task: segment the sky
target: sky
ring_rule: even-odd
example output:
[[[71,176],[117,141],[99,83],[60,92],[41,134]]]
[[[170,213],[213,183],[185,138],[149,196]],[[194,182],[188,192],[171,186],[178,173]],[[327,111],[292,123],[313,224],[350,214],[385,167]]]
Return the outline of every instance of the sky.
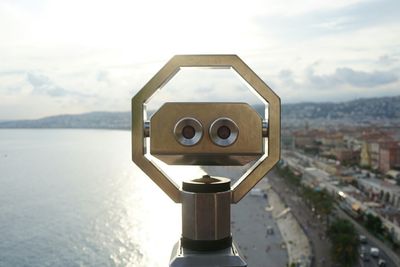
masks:
[[[136,1],[132,0],[90,1],[1,0],[0,5],[0,120],[31,119],[60,114],[73,114],[99,110],[114,111],[129,111],[131,99],[174,54],[236,54],[252,68],[280,97],[283,103],[330,101],[338,102],[361,98],[400,95],[400,0],[355,0],[319,1],[311,0],[183,1]],[[154,98],[154,103],[165,101],[252,101],[252,96],[232,70],[181,70]]]

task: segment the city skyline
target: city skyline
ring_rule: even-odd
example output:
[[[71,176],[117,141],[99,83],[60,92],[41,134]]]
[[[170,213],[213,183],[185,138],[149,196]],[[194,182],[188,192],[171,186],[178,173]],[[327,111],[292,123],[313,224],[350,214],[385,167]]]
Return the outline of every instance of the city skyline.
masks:
[[[393,0],[377,1],[356,1],[250,1],[243,5],[224,1],[208,2],[192,5],[175,1],[162,2],[150,1],[135,3],[131,1],[102,2],[88,1],[81,3],[77,1],[1,1],[0,6],[0,69],[0,120],[36,118],[65,113],[80,113],[97,110],[129,110],[132,96],[175,54],[238,54],[281,98],[283,103],[308,102],[338,102],[361,98],[399,95],[400,39],[395,33],[400,31],[400,19],[396,17],[400,4]],[[188,89],[202,91],[202,97],[221,101],[227,94],[230,98],[249,99],[241,94],[240,86],[230,83],[232,76],[223,74],[204,91],[203,76],[189,74],[186,79],[165,90],[163,97],[172,99],[178,94],[186,101],[193,101],[199,98]],[[229,95],[220,85],[228,81]]]

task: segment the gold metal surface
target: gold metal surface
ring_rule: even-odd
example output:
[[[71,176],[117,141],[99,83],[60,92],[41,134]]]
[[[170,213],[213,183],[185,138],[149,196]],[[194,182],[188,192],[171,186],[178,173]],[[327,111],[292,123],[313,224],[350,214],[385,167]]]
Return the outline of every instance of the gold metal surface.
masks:
[[[268,156],[235,183],[232,188],[232,202],[236,203],[242,199],[251,188],[255,186],[280,159],[280,99],[237,55],[177,55],[172,58],[132,99],[132,159],[173,201],[180,202],[180,194],[179,187],[156,166],[151,163],[145,156],[144,120],[143,116],[144,112],[144,105],[150,98],[153,94],[165,84],[178,72],[181,67],[201,67],[232,68],[247,82],[264,101],[268,102],[268,137],[267,142],[268,152]]]
[[[218,240],[229,237],[231,234],[231,229],[230,225],[231,219],[230,207],[231,203],[231,192],[227,191],[215,193],[194,193],[182,191],[182,236],[194,240]]]
[[[152,117],[150,123],[150,154],[171,165],[244,165],[249,162],[257,159],[263,154],[262,119],[259,115],[252,107],[245,103],[189,103],[165,103]],[[214,121],[223,117],[228,117],[237,124],[239,131],[237,139],[232,145],[223,147],[213,143],[208,132]],[[192,146],[184,146],[177,141],[173,130],[175,125],[184,117],[190,117],[199,121],[203,127],[203,136],[197,144]]]

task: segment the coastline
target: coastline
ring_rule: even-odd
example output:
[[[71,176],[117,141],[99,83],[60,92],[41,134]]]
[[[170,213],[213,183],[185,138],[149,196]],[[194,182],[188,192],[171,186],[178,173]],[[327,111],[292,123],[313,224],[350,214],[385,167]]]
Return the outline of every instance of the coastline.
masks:
[[[267,191],[270,205],[272,208],[272,212],[273,216],[277,223],[279,228],[287,247],[289,259],[289,263],[297,263],[296,267],[297,266],[311,266],[312,262],[312,252],[310,242],[305,234],[303,230],[289,208],[287,208],[276,192],[270,187]]]

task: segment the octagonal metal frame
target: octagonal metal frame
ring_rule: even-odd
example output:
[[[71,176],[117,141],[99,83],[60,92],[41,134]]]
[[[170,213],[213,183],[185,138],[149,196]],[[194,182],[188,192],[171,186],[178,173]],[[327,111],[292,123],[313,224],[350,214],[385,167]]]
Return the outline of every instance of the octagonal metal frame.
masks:
[[[175,202],[181,203],[181,195],[179,186],[145,156],[144,115],[145,110],[144,105],[156,91],[162,87],[183,67],[201,67],[224,68],[231,68],[253,88],[259,96],[269,104],[268,109],[268,155],[259,162],[254,165],[232,186],[232,203],[237,203],[265,176],[280,159],[280,99],[266,83],[260,78],[236,55],[176,55],[164,65],[136,95],[132,99],[132,160],[139,167]]]

